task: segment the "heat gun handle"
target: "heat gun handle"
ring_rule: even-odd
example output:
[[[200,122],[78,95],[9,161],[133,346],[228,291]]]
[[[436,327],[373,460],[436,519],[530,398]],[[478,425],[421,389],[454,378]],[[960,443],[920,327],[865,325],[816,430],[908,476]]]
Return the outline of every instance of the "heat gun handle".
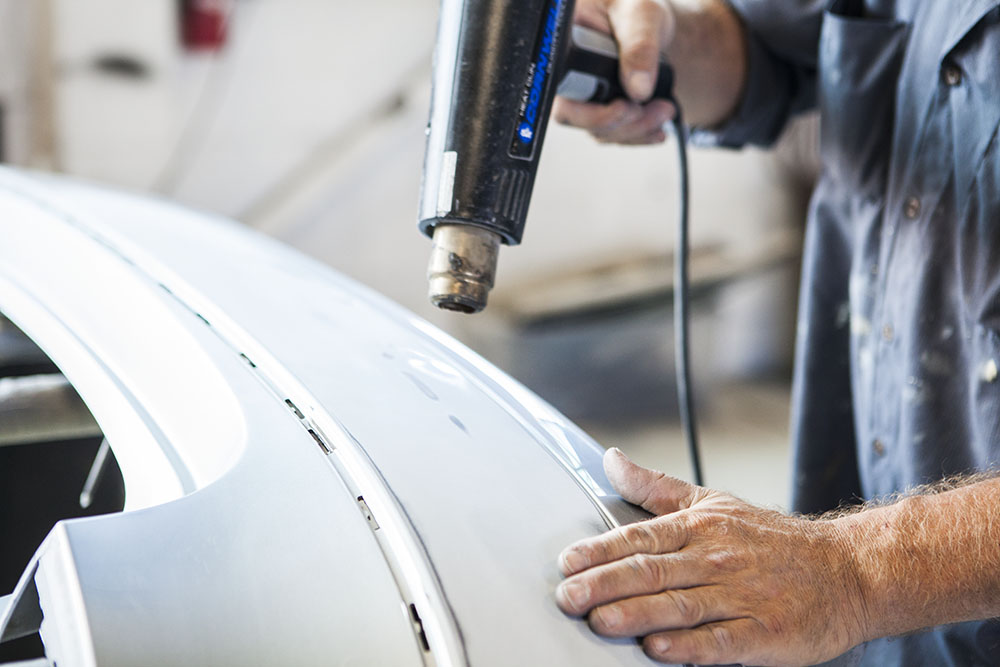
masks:
[[[573,26],[570,43],[563,76],[557,90],[558,95],[577,101],[602,104],[606,104],[616,99],[628,97],[619,79],[620,66],[617,45],[613,38],[603,33],[580,26]],[[673,69],[662,61],[652,99],[673,100]]]

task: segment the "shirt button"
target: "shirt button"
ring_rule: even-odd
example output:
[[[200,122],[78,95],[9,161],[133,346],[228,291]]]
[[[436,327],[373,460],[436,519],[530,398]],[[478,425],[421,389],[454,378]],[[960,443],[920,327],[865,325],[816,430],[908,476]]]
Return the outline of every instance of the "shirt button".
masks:
[[[998,369],[996,361],[994,359],[990,359],[982,366],[981,373],[981,379],[987,383],[994,383],[998,378]]]
[[[880,457],[885,454],[885,446],[883,442],[879,439],[875,439],[872,444],[872,448],[875,454]]]
[[[887,324],[882,327],[882,335],[883,339],[887,342],[891,342],[894,337],[894,331],[892,325]]]
[[[916,197],[910,197],[905,201],[903,211],[906,218],[910,220],[913,220],[920,216],[921,208],[921,201]]]
[[[943,70],[943,79],[948,86],[954,87],[959,85],[962,81],[962,73],[960,69],[953,65],[946,65]]]

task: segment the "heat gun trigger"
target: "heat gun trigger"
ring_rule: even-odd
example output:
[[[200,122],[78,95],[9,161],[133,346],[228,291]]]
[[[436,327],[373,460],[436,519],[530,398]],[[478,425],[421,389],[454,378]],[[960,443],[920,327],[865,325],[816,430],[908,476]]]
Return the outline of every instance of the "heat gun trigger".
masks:
[[[619,61],[617,44],[611,36],[579,25],[572,28],[563,76],[557,89],[557,95],[579,102],[606,104],[621,98],[629,98],[619,79]],[[673,101],[673,70],[668,64],[661,62],[652,98]]]

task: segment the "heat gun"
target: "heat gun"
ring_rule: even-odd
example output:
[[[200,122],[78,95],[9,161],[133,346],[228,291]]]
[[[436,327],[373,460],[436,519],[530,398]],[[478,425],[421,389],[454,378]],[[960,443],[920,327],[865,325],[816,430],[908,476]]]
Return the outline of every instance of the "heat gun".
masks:
[[[613,38],[578,26],[569,29],[574,0],[442,0],[420,209],[420,229],[434,239],[428,274],[430,299],[437,307],[471,314],[483,309],[494,282],[499,246],[520,244],[553,99],[556,93],[579,101],[606,103],[626,95],[619,81],[618,50]],[[672,98],[673,73],[669,66],[661,64],[654,97]]]
[[[500,244],[517,245],[521,240],[552,103],[556,93],[577,101],[605,103],[627,96],[620,82],[617,44],[610,36],[578,26],[570,27],[575,0],[442,0],[433,73],[433,85],[419,214],[419,229],[434,239],[428,271],[430,301],[440,308],[465,313],[481,312],[493,287]],[[653,97],[672,101],[679,110],[673,124],[677,137],[681,188],[674,303],[677,382],[681,418],[687,437],[696,484],[702,483],[689,370],[688,321],[688,188],[686,136],[679,108],[673,98],[673,70],[661,61]]]

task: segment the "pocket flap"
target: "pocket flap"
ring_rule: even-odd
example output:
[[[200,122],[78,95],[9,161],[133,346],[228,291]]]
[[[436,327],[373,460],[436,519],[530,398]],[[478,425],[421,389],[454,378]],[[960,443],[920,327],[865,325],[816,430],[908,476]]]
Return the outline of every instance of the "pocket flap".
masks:
[[[968,0],[960,21],[956,22],[956,26],[954,32],[950,34],[940,55],[942,60],[952,51],[973,28],[991,11],[1000,5],[1000,0]]]

